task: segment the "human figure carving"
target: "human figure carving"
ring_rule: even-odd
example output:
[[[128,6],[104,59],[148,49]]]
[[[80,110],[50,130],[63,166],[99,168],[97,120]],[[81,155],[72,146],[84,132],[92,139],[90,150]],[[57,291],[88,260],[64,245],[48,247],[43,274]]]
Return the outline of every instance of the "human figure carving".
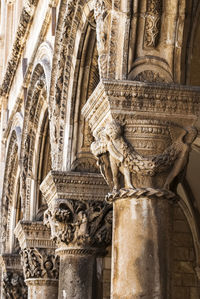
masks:
[[[186,167],[188,163],[190,150],[191,150],[191,145],[195,139],[197,135],[197,130],[195,127],[191,127],[187,129],[186,133],[182,138],[181,142],[177,142],[176,145],[176,149],[179,153],[177,158],[174,164],[172,169],[169,174],[166,180],[164,187],[166,189],[170,189],[170,187],[174,180],[175,180],[173,189],[176,188],[177,182],[178,184],[185,175],[186,171]]]
[[[188,161],[191,145],[197,134],[197,130],[192,127],[186,130],[187,132],[182,135],[170,146],[161,154],[158,155],[145,157],[136,152],[132,146],[124,139],[121,126],[117,122],[113,121],[106,125],[106,126],[99,134],[96,141],[92,143],[91,149],[93,154],[97,157],[101,172],[109,185],[112,187],[114,192],[120,189],[119,173],[123,174],[124,178],[124,185],[125,189],[134,188],[132,181],[132,173],[140,175],[145,182],[145,178],[149,177],[149,187],[153,187],[151,177],[163,173],[170,172],[163,184],[163,188],[170,189],[171,185],[175,178],[180,180],[181,176],[185,175],[185,169]]]

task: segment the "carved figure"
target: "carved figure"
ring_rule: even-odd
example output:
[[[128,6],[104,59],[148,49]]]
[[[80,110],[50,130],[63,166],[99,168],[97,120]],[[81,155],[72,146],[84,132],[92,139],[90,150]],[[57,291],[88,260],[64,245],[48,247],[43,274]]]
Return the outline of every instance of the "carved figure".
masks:
[[[132,174],[136,174],[140,176],[141,180],[145,181],[148,187],[154,187],[153,182],[151,178],[159,174],[170,172],[166,180],[163,184],[163,188],[170,189],[170,186],[175,178],[178,179],[185,174],[184,170],[187,164],[191,145],[197,134],[197,130],[194,128],[189,128],[171,145],[161,154],[158,155],[145,157],[137,153],[131,145],[123,138],[121,126],[117,122],[113,121],[106,125],[106,127],[96,136],[97,140],[91,146],[92,153],[97,157],[101,172],[110,186],[112,186],[111,181],[113,181],[113,191],[115,192],[124,187],[120,185],[119,176],[120,172],[124,177],[124,185],[125,189],[133,189],[134,187],[132,183]]]
[[[180,142],[176,144],[177,148],[179,151],[178,157],[175,162],[172,169],[169,174],[166,180],[164,187],[166,189],[170,189],[171,184],[173,183],[172,189],[175,189],[177,185],[182,179],[185,175],[186,171],[186,167],[188,163],[189,158],[189,154],[191,150],[191,145],[197,136],[197,130],[195,127],[191,127],[187,129],[186,134],[182,137],[182,141],[180,144]]]

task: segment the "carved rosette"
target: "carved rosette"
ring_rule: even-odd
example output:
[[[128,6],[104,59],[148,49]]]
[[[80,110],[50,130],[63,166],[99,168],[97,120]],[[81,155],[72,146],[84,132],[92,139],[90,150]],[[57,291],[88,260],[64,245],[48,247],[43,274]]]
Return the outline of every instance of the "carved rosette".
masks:
[[[82,253],[90,251],[87,250],[104,250],[111,242],[112,214],[112,205],[105,202],[105,196],[107,193],[108,189],[104,180],[99,174],[88,174],[73,172],[61,172],[51,171],[41,185],[41,190],[48,204],[48,209],[44,215],[44,223],[51,228],[51,233],[52,239],[56,241],[58,248],[67,248],[70,250],[75,249]]]
[[[176,86],[170,87],[164,85],[150,84],[122,81],[104,81],[100,83],[83,108],[82,112],[91,127],[95,140],[91,146],[91,150],[97,160],[102,174],[112,189],[112,193],[107,196],[107,200],[114,200],[117,198],[139,197],[162,198],[174,199],[172,191],[176,192],[177,183],[183,178],[188,161],[191,145],[197,135],[197,130],[193,126],[199,114],[199,108],[200,90],[197,88],[192,88]]]
[[[22,250],[21,253],[22,261],[24,272],[25,278],[26,280],[33,279],[39,279],[37,278],[46,279],[52,279],[56,280],[58,279],[59,271],[59,261],[58,257],[55,257],[54,252],[54,251],[50,249],[48,249],[25,248],[27,249]]]

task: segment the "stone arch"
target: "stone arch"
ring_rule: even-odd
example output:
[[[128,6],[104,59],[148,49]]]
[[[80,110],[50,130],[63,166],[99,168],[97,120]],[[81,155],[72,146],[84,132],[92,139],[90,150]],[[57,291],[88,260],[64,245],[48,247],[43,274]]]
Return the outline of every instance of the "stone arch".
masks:
[[[87,27],[88,22],[97,24],[97,27],[102,25],[101,20],[98,20],[98,11],[102,9],[101,5],[102,1],[95,2],[90,0],[86,1],[62,1],[59,13],[54,53],[50,98],[52,113],[52,137],[51,142],[55,148],[52,148],[53,154],[53,168],[57,169],[61,168],[66,169],[70,168],[69,164],[67,160],[69,150],[72,146],[65,141],[71,138],[67,126],[69,123],[68,115],[72,115],[66,110],[70,110],[71,101],[74,95],[74,86],[73,82],[76,77],[77,67],[79,62],[81,45],[83,41]],[[101,78],[114,78],[121,79],[126,77],[127,69],[127,64],[128,34],[129,22],[127,21],[128,13],[122,13],[122,9],[125,9],[125,5],[119,6],[117,0],[114,6],[115,12],[111,16],[112,8],[112,4],[110,0],[104,1],[107,18],[109,25],[105,26],[106,46],[101,45],[104,43],[99,35],[100,30],[96,29],[98,54],[99,56],[98,62]],[[124,43],[118,43],[118,48],[116,45],[119,38],[119,26],[121,27],[120,32],[124,37]],[[106,54],[100,51],[102,47],[106,49]],[[118,50],[124,54],[115,56]],[[115,62],[116,57],[120,57],[119,63]],[[125,11],[128,11],[127,6]],[[94,10],[94,16],[92,16]]]
[[[19,183],[18,185],[20,172],[19,163],[19,144],[17,135],[21,134],[21,129],[18,127],[12,131],[9,139],[9,143],[7,152],[4,179],[2,197],[2,251],[11,253],[14,245],[14,241],[13,232],[15,225],[16,202],[21,199],[16,195],[18,194],[17,190],[19,187]]]
[[[22,138],[21,155],[20,154],[21,164],[21,193],[23,204],[23,208],[26,212],[24,216],[26,220],[27,219],[33,218],[35,214],[34,203],[35,196],[34,194],[37,182],[36,173],[36,166],[38,162],[38,149],[40,146],[39,144],[41,136],[40,137],[41,128],[43,121],[44,117],[48,114],[48,87],[47,83],[46,72],[50,72],[49,63],[44,60],[37,63],[32,73],[29,86],[27,93],[27,97],[25,106],[24,119]],[[50,75],[47,76],[50,78]]]

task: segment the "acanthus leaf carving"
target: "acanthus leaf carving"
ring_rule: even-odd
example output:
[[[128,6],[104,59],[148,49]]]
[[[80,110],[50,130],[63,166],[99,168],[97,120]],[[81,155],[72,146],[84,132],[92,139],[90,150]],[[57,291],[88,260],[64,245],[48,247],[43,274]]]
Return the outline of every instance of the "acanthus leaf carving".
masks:
[[[37,278],[54,279],[58,279],[59,269],[59,257],[54,255],[51,249],[50,250],[46,249],[30,248],[25,248],[25,249],[21,251],[22,262],[24,271],[25,278],[28,279]]]
[[[93,200],[86,201],[63,199],[56,199],[53,205],[45,212],[44,216],[44,220],[45,224],[51,227],[52,238],[59,244],[65,243],[66,245],[81,248],[87,247],[100,248],[104,248],[111,243],[112,212],[112,206],[105,202],[99,201],[91,201]]]

